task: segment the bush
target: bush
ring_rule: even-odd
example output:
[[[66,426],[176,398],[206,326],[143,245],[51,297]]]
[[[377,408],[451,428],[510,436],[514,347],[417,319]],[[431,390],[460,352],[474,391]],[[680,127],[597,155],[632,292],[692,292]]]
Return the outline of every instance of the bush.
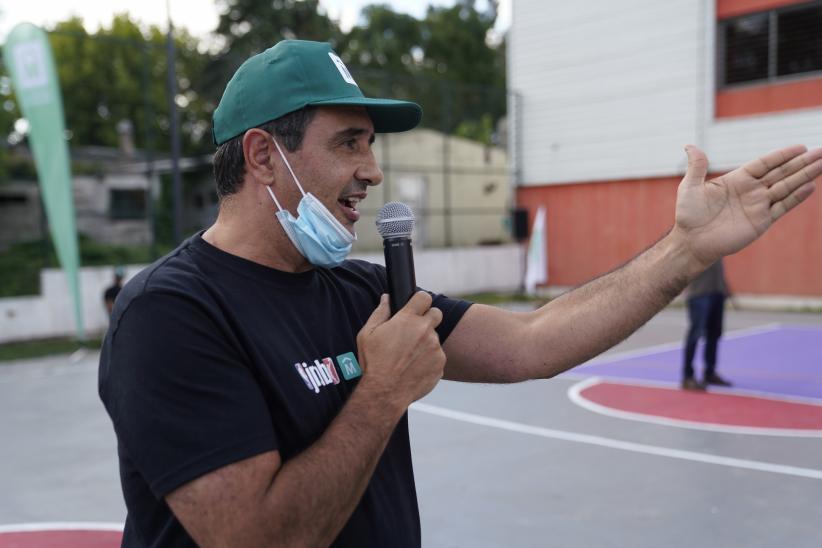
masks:
[[[60,267],[51,239],[13,244],[7,251],[0,252],[0,298],[13,296],[36,295],[40,293],[40,270],[44,268],[56,268]],[[81,235],[79,241],[81,266],[101,266],[121,264],[146,264],[154,260],[149,246],[124,246],[101,243]],[[161,254],[171,249],[156,250]]]

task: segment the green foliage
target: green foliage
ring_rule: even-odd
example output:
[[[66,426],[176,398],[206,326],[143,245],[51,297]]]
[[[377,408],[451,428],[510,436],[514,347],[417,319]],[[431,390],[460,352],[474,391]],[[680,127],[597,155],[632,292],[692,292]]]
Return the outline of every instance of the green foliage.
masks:
[[[344,34],[322,9],[318,0],[217,0],[221,13],[215,34],[222,49],[215,53],[206,53],[202,44],[183,29],[175,29],[176,69],[183,153],[200,154],[213,152],[210,131],[212,113],[230,76],[243,60],[286,37],[329,41],[351,66],[366,94],[387,94],[420,102],[425,109],[424,125],[449,132],[456,131],[487,142],[490,134],[474,130],[488,127],[482,116],[491,115],[492,125],[505,113],[505,44],[493,44],[487,39],[496,19],[496,2],[490,1],[488,11],[478,11],[475,0],[459,0],[453,7],[430,7],[422,21],[379,4],[367,6],[362,13],[363,23]],[[136,147],[164,152],[170,150],[167,80],[166,33],[157,26],[144,26],[123,12],[93,32],[86,31],[82,19],[75,16],[55,24],[49,32],[63,94],[66,123],[72,146],[118,146],[117,125],[123,120],[131,121]],[[4,67],[0,67],[0,138],[12,134],[14,122],[20,117]],[[0,180],[8,173],[8,167],[0,156]]]
[[[31,160],[12,154],[4,148],[0,146],[0,184],[13,180],[37,181],[37,176],[35,166]]]
[[[481,142],[487,145],[492,145],[491,138],[494,130],[492,118],[490,114],[483,114],[479,120],[469,119],[462,122],[454,131],[454,135]]]
[[[423,126],[489,143],[497,120],[506,113],[505,82],[505,44],[494,45],[488,39],[496,20],[496,2],[491,2],[488,12],[477,11],[474,0],[461,0],[451,7],[429,7],[425,18],[421,20],[394,11],[386,5],[372,5],[363,10],[363,23],[351,30],[340,45],[341,56],[350,65],[366,94],[388,94],[394,97],[411,99],[421,104],[424,110]]]
[[[224,53],[232,51],[244,58],[269,48],[281,39],[297,39],[321,41],[329,41],[336,45],[342,35],[340,29],[327,15],[319,10],[319,0],[217,0],[221,13],[216,33],[225,39]]]
[[[94,339],[81,342],[74,339],[64,338],[53,338],[51,339],[44,339],[0,344],[0,362],[35,358],[40,357],[57,354],[70,354],[82,348],[95,349],[99,349],[102,345],[102,339]]]
[[[51,241],[49,239],[15,244],[0,254],[0,298],[14,296],[39,294],[40,270],[44,268],[58,268],[59,264]],[[81,235],[79,242],[82,266],[99,266],[121,264],[146,264],[153,260],[149,246],[123,246],[100,243]],[[164,253],[170,250],[170,246],[158,251]]]
[[[61,84],[67,128],[71,134],[71,144],[116,147],[119,141],[117,126],[123,120],[131,121],[135,141],[140,147],[161,150],[169,150],[170,105],[167,90],[166,35],[156,25],[144,30],[126,13],[114,16],[110,26],[101,28],[92,34],[87,33],[80,18],[75,17],[56,24],[49,35]],[[210,112],[197,93],[191,89],[192,78],[203,69],[206,61],[197,50],[198,43],[186,31],[177,31],[175,35],[178,104],[182,103],[181,114],[181,132],[184,150],[193,153],[212,149],[206,125]]]
[[[361,26],[355,26],[345,37],[340,45],[340,52],[346,62],[353,64],[363,69],[375,69],[387,72],[394,76],[414,76],[420,73],[424,45],[423,28],[419,21],[411,16],[396,12],[386,5],[372,5],[364,8],[362,14],[366,23]]]

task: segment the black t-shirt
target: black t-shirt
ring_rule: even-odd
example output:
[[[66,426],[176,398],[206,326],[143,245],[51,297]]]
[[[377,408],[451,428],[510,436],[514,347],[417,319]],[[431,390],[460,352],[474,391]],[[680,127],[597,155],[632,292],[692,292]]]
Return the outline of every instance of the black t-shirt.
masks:
[[[318,268],[302,273],[284,273],[220,251],[196,235],[130,281],[119,294],[101,354],[98,389],[117,433],[121,481],[128,511],[123,546],[195,546],[163,499],[176,488],[215,469],[270,450],[278,450],[285,461],[317,441],[347,400],[360,378],[355,337],[388,289],[384,267],[352,259],[333,269]],[[394,431],[361,500],[333,546],[420,546],[419,519],[405,414]],[[471,303],[436,295],[433,304],[444,312],[438,333],[443,342]]]

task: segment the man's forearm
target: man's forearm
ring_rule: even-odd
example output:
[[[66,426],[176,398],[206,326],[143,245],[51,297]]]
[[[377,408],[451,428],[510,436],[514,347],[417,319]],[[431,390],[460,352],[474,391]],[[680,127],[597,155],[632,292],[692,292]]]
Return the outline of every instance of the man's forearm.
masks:
[[[520,372],[524,378],[550,377],[586,361],[620,342],[646,322],[680,293],[688,283],[704,267],[695,261],[684,244],[685,240],[673,230],[651,247],[620,268],[596,279],[556,299],[535,312],[529,327],[528,338],[538,346],[528,363],[528,370]]]
[[[359,501],[394,429],[404,410],[400,408],[393,409],[378,404],[361,383],[343,409],[317,441],[297,456],[284,462],[265,494],[263,506],[260,510],[261,526],[265,528],[265,545],[300,546],[320,546],[330,544],[339,533]]]

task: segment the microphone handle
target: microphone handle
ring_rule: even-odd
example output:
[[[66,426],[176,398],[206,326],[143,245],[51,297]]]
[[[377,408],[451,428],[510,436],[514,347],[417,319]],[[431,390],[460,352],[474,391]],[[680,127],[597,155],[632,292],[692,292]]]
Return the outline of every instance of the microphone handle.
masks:
[[[392,315],[404,306],[416,291],[416,286],[412,247],[410,238],[386,238],[384,242],[384,251],[388,282],[390,306]]]

